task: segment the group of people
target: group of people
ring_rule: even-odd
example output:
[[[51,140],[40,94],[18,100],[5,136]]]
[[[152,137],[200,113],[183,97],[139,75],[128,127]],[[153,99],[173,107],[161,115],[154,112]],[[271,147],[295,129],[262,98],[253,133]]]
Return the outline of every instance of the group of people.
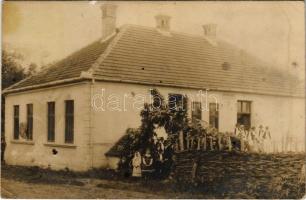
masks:
[[[216,128],[210,127],[206,128],[204,131],[198,132],[190,132],[186,133],[180,132],[175,142],[170,141],[174,138],[169,138],[165,141],[163,137],[158,138],[156,134],[154,133],[152,138],[149,139],[149,144],[144,151],[135,151],[129,161],[122,160],[122,163],[126,163],[126,168],[131,169],[130,175],[133,177],[148,177],[154,175],[154,177],[164,177],[168,175],[173,161],[172,158],[174,151],[195,150],[213,151],[216,150],[226,150],[230,151],[235,150],[245,152],[251,152],[268,153],[272,152],[271,137],[270,131],[268,125],[264,128],[261,124],[257,130],[254,126],[249,129],[245,128],[244,125],[236,124],[234,132],[229,132],[221,133]]]
[[[193,132],[188,133],[185,135],[181,132],[176,143],[175,148],[176,151],[189,150],[230,150],[228,151],[235,150],[247,152],[253,152],[268,153],[272,152],[271,143],[271,136],[270,131],[268,125],[264,128],[261,124],[257,130],[254,126],[249,129],[245,128],[244,125],[236,124],[234,132],[229,132],[221,133],[215,128],[210,126],[204,130],[206,131],[191,133]]]
[[[135,151],[133,156],[129,164],[129,166],[132,170],[130,175],[133,177],[141,177],[148,178],[153,176],[155,178],[162,178],[168,175],[170,171],[170,167],[172,164],[173,147],[169,140],[166,140],[162,137],[158,138],[156,134],[154,133],[153,137],[149,139],[150,144],[142,154],[141,151]]]
[[[246,128],[242,125],[237,124],[235,128],[234,135],[238,138],[239,138],[241,142],[240,143],[241,151],[247,151],[265,153],[270,153],[272,152],[271,135],[268,125],[264,128],[261,124],[257,130],[255,126],[254,126],[249,129],[244,129]]]

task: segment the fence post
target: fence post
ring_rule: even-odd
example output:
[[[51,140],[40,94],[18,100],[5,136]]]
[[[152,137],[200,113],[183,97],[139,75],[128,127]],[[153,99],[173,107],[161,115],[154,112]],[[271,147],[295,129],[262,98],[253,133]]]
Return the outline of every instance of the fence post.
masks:
[[[227,141],[228,144],[227,144],[230,152],[232,149],[232,145],[231,138],[228,134],[227,138],[228,136]]]
[[[200,150],[201,148],[201,143],[202,137],[198,136],[197,139],[197,150]]]
[[[222,150],[223,149],[222,145],[221,136],[219,132],[218,135],[218,150]]]
[[[180,131],[179,134],[179,142],[180,150],[183,151],[184,149],[184,140],[183,131]]]
[[[210,150],[214,150],[213,147],[213,139],[210,135],[209,140],[210,146]]]
[[[244,151],[244,140],[241,136],[240,138],[240,147],[241,149],[239,150]]]

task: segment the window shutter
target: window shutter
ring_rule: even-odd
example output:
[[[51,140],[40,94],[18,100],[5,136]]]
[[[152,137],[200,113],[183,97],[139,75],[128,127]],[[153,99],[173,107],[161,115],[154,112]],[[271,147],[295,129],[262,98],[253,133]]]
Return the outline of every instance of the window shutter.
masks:
[[[33,138],[33,104],[27,104],[27,129],[26,133],[27,139],[32,140]]]
[[[14,105],[14,120],[13,118],[14,122],[14,129],[13,134],[15,135],[13,135],[15,140],[19,139],[19,105]]]
[[[73,143],[74,139],[74,101],[72,100],[69,100],[65,101],[65,142],[68,143]]]
[[[192,119],[195,123],[196,121],[197,120],[202,120],[202,113],[201,102],[192,102],[192,109],[191,107],[192,111]]]
[[[48,107],[47,122],[48,120],[47,124],[48,128],[47,126],[48,133],[47,134],[48,142],[54,142],[55,140],[55,102],[48,102],[47,105]]]

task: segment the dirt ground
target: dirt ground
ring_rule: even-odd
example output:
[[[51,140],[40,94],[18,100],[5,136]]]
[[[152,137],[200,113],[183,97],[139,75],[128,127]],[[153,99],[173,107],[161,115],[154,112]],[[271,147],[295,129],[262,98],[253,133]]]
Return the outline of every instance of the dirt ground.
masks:
[[[110,172],[94,172],[90,174],[77,174],[72,172],[62,171],[57,172],[50,170],[44,170],[37,168],[29,168],[4,165],[1,169],[1,198],[68,198],[77,199],[88,198],[92,199],[99,198],[155,198],[207,198],[211,196],[203,196],[203,194],[182,193],[176,189],[170,187],[171,184],[164,181],[156,180],[145,181],[143,180],[125,179],[121,177],[112,176]]]
[[[149,179],[151,180],[126,178],[115,172],[110,170],[97,169],[83,173],[76,173],[68,170],[56,171],[48,169],[43,169],[36,167],[26,167],[1,165],[1,198],[14,198],[23,199],[27,198],[40,199],[48,199],[52,198],[61,199],[91,199],[104,198],[137,199],[149,198],[156,199],[162,198],[173,199],[181,198],[186,199],[215,199],[213,198],[223,199],[232,198],[230,199],[254,198],[254,194],[249,191],[242,191],[238,193],[231,191],[216,190],[211,191],[207,190],[207,185],[199,185],[196,187],[167,179],[163,180]]]
[[[50,184],[28,183],[14,180],[10,180],[3,178],[1,181],[1,193],[2,198],[61,198],[72,198],[76,199],[83,198],[88,198],[92,199],[97,198],[166,198],[158,194],[141,192],[119,189],[106,188],[100,187],[96,187],[96,185],[102,182],[107,185],[107,181],[92,180],[88,183],[82,186],[78,186],[66,184]]]

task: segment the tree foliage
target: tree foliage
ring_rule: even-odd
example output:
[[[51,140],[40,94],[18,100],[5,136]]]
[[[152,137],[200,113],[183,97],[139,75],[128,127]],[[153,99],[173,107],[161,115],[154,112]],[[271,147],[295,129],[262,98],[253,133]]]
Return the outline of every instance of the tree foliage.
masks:
[[[190,118],[188,118],[187,113],[187,96],[184,96],[182,104],[183,104],[183,108],[179,109],[171,109],[165,101],[163,96],[156,89],[152,89],[151,94],[153,99],[152,103],[146,103],[143,109],[140,113],[141,117],[141,126],[137,129],[128,129],[127,132],[130,136],[132,142],[124,145],[128,145],[125,149],[131,154],[135,151],[143,152],[150,146],[151,140],[150,140],[155,132],[155,129],[163,127],[168,135],[169,141],[172,143],[174,143],[178,137],[178,133],[182,131],[185,136],[188,132],[190,133],[197,134],[205,130],[201,123],[192,122]]]
[[[19,53],[15,52],[11,52],[4,50],[2,50],[2,90],[7,88],[12,85],[20,81],[28,76],[32,75],[36,72],[37,68],[37,66],[35,63],[31,63],[28,67],[28,68],[27,72],[23,66],[22,66],[21,62],[23,59],[23,55]],[[3,95],[1,95],[1,107],[2,105],[1,114],[2,118],[1,125],[1,129],[2,135],[4,131],[5,109],[4,111],[5,105],[5,99]]]
[[[25,70],[18,61],[20,59],[21,59],[20,55],[16,53],[11,53],[4,50],[2,52],[2,89],[4,89],[18,82],[23,79],[27,76],[27,72],[26,74]]]

